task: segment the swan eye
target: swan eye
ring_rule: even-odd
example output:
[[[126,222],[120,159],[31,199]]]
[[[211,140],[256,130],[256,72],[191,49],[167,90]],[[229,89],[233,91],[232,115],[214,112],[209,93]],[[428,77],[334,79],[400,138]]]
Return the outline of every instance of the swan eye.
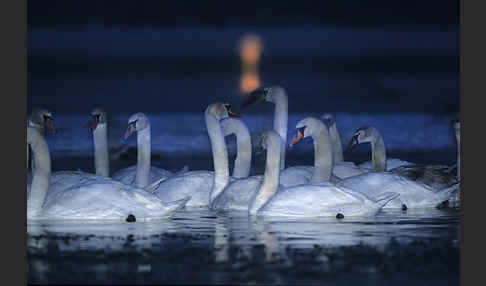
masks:
[[[128,125],[131,126],[136,127],[136,124],[138,120],[134,120],[136,121],[129,122]]]
[[[297,129],[299,133],[300,132],[303,136],[304,134],[304,133],[306,126],[302,127]]]
[[[48,122],[48,121],[52,120],[52,117],[48,115],[43,115],[44,122]]]

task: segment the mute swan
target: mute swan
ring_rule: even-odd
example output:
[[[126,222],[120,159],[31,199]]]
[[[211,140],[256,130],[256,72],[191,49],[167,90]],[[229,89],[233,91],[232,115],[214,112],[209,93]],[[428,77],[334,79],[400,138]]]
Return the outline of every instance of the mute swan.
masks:
[[[406,165],[415,164],[413,163],[394,158],[388,159],[386,157],[385,145],[383,139],[381,135],[375,127],[369,126],[364,126],[357,129],[354,134],[347,146],[346,151],[347,152],[359,144],[369,142],[371,143],[372,155],[372,160],[357,165],[361,168],[378,171],[388,171],[401,166]]]
[[[343,157],[343,153],[341,139],[340,135],[337,128],[335,120],[333,115],[329,113],[323,113],[322,120],[326,126],[329,130],[329,132],[333,148],[334,163],[333,170],[334,175],[341,179],[361,174],[370,170],[362,169],[352,162],[344,161]]]
[[[359,144],[369,142],[371,143],[372,155],[372,160],[359,164],[360,167],[376,171],[387,171],[398,167],[403,165],[412,164],[412,163],[398,159],[387,159],[386,154],[385,147],[383,139],[381,135],[375,127],[369,126],[364,126],[357,129],[354,134],[347,146],[346,152],[350,150]]]
[[[313,183],[286,188],[279,188],[280,157],[280,153],[282,141],[279,135],[275,131],[271,130],[262,134],[262,147],[267,150],[266,164],[263,182],[260,187],[252,196],[248,208],[249,215],[288,216],[330,216],[337,217],[363,215],[374,215],[390,200],[398,196],[394,193],[383,194],[378,200],[374,201],[361,194],[349,189],[340,187],[328,182]]]
[[[192,171],[175,176],[162,182],[154,193],[164,201],[170,201],[178,199],[185,196],[192,196],[187,205],[189,207],[207,207],[212,199],[212,191],[217,192],[225,187],[230,180],[228,164],[228,155],[223,133],[220,124],[220,120],[233,116],[237,116],[231,109],[229,104],[216,102],[209,105],[205,111],[205,119],[207,131],[210,139],[211,145],[214,168],[215,172],[209,171]],[[241,128],[244,124],[239,124],[225,123],[226,134],[236,133],[236,135],[245,134],[245,130],[236,131],[228,129],[235,128]],[[249,173],[249,170],[241,170],[241,173]],[[249,169],[250,163],[242,163],[248,167]],[[236,158],[242,158],[239,154]]]
[[[93,134],[94,152],[95,170],[95,174],[109,177],[109,165],[108,146],[107,123],[107,118],[106,114],[103,110],[99,108],[95,108],[91,113],[92,119],[87,123],[91,126]]]
[[[27,219],[51,219],[55,220],[78,219],[103,219],[124,220],[134,215],[136,219],[167,217],[177,210],[183,207],[189,198],[164,204],[161,200],[141,189],[134,188],[105,177],[81,172],[57,172],[57,180],[51,180],[51,161],[48,147],[43,135],[33,127],[27,127],[27,143],[31,146],[36,167],[33,174],[32,183],[27,186]]]
[[[129,136],[135,132],[137,133],[137,164],[117,171],[112,176],[112,178],[126,184],[135,186],[139,188],[145,188],[149,185],[161,179],[166,179],[174,176],[174,173],[164,169],[152,166],[151,165],[151,127],[148,119],[146,115],[142,113],[135,113],[128,119],[128,126],[124,137],[125,141]],[[96,120],[97,112],[92,120]],[[185,167],[181,172],[185,172],[187,168]]]
[[[237,142],[237,155],[234,163],[233,174],[233,178],[244,178],[248,177],[250,172],[251,166],[251,162],[252,150],[251,139],[249,131],[246,125],[241,120],[234,118],[230,117],[221,120],[220,123],[221,128],[224,137],[235,134]]]
[[[46,109],[42,107],[38,107],[33,109],[33,110],[28,121],[28,126],[34,128],[42,134],[45,134],[46,128],[50,130],[53,134],[57,133],[53,120],[52,113]],[[26,144],[27,148],[27,169],[29,165],[29,159],[31,160],[30,165],[31,163],[31,171],[32,173],[35,168],[33,159],[29,157],[30,150],[28,144]],[[31,180],[31,173],[28,172],[27,173],[27,180]]]
[[[306,134],[314,139],[314,147],[315,151],[314,162],[314,167],[310,166],[299,166],[285,169],[282,172],[290,171],[295,173],[301,171],[301,176],[289,176],[285,177],[279,176],[279,184],[283,187],[319,182],[328,181],[332,178],[336,180],[331,174],[333,162],[333,154],[331,148],[331,143],[328,130],[320,120],[310,117],[297,122],[298,135],[292,140],[291,144],[297,143],[303,136],[304,129],[307,130]],[[253,194],[258,191],[264,179],[261,175],[247,178],[230,182],[211,204],[212,209],[229,210],[247,210]],[[311,176],[307,175],[311,172]]]
[[[248,94],[245,99],[242,105],[242,109],[257,102],[263,102],[265,101],[275,103],[275,109],[273,123],[273,130],[279,134],[283,143],[280,151],[281,157],[280,168],[281,172],[280,177],[280,184],[286,187],[295,185],[298,183],[305,183],[309,181],[313,174],[312,168],[308,168],[311,166],[295,166],[285,169],[285,159],[287,136],[288,114],[288,98],[285,89],[280,86],[273,86],[269,87],[264,87],[258,88]]]
[[[366,126],[358,129],[353,136],[348,145],[348,150],[352,149],[355,145],[365,142],[371,142],[372,146],[372,162],[373,170],[378,171],[388,170],[401,176],[411,180],[423,183],[435,190],[440,190],[452,186],[458,182],[456,177],[449,166],[439,165],[435,165],[423,166],[411,163],[393,168],[388,165],[391,160],[386,160],[386,153],[384,144],[380,134],[373,126]]]

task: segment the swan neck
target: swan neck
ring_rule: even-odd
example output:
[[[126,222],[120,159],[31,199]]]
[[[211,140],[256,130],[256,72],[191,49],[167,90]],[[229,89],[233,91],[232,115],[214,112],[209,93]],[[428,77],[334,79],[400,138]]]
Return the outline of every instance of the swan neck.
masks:
[[[137,132],[137,166],[135,180],[135,186],[139,188],[143,188],[149,185],[149,178],[151,162],[151,129],[149,124],[145,129]]]
[[[206,113],[205,116],[207,131],[210,139],[213,159],[214,169],[214,177],[213,186],[210,195],[210,204],[220,194],[229,182],[229,178],[228,155],[226,146],[223,134],[220,126],[219,121],[216,116]]]
[[[237,153],[234,165],[233,172],[233,178],[245,178],[249,176],[251,165],[252,148],[251,143],[251,137],[248,129],[244,123],[240,120],[232,118],[228,118],[220,122],[224,137],[234,133],[236,137],[237,145]]]
[[[275,137],[271,140],[267,140],[267,150],[266,165],[264,174],[264,178],[259,190],[256,195],[252,201],[249,209],[249,213],[253,215],[257,213],[260,208],[276,193],[278,189],[280,168],[280,152],[281,138]]]
[[[332,142],[334,163],[338,163],[343,161],[343,153],[342,144],[339,132],[335,123],[330,127],[329,131],[331,139]]]
[[[33,128],[31,134],[33,138],[30,142],[33,155],[32,156],[36,166],[33,172],[30,194],[27,200],[27,216],[37,216],[41,211],[48,190],[51,170],[51,163],[49,150],[44,136]]]
[[[372,154],[372,165],[374,170],[377,171],[385,171],[387,170],[386,163],[386,152],[384,142],[380,134],[379,134],[376,130],[374,134],[373,141],[371,142]]]
[[[102,123],[97,125],[93,133],[94,138],[95,160],[95,173],[98,175],[109,177],[109,158],[108,154],[107,123]]]
[[[311,181],[316,182],[329,181],[331,177],[333,165],[333,150],[331,147],[331,142],[327,131],[324,126],[319,133],[312,136],[314,144],[314,172]]]
[[[285,167],[285,158],[287,138],[288,113],[288,99],[286,94],[283,90],[273,96],[272,101],[275,105],[274,117],[273,126],[274,130],[281,136],[282,142],[280,149],[280,168],[282,171]]]
[[[460,131],[458,127],[455,131],[456,140],[457,146],[457,177],[460,181]]]

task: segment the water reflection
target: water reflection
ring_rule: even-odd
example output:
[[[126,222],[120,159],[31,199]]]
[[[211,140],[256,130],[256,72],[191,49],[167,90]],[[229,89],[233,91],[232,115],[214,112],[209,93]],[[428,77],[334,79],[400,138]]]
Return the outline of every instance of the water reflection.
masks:
[[[427,209],[429,210],[388,211],[379,213],[375,218],[347,218],[340,220],[324,218],[293,219],[270,217],[248,217],[245,212],[217,213],[205,210],[188,210],[179,212],[171,219],[146,222],[124,223],[65,222],[61,223],[28,223],[29,282],[57,281],[61,282],[87,279],[91,282],[118,281],[174,283],[190,283],[196,281],[204,283],[228,283],[233,280],[248,283],[307,283],[315,280],[303,280],[302,272],[317,271],[318,275],[345,273],[342,263],[354,266],[354,257],[369,256],[370,261],[381,255],[389,258],[393,243],[406,247],[410,245],[416,251],[431,251],[429,247],[436,247],[438,241],[447,245],[447,251],[453,251],[447,257],[455,263],[459,238],[459,211],[455,209],[445,210]],[[380,259],[369,265],[360,267],[357,271],[381,272]],[[336,255],[337,250],[353,246],[354,256],[347,253]],[[75,277],[65,271],[76,269],[80,274]],[[403,263],[401,259],[391,257],[387,263],[392,263],[394,258]],[[425,241],[425,244],[413,245],[415,241]],[[450,262],[443,262],[445,266],[450,267]],[[452,268],[452,275],[459,271]],[[124,273],[117,276],[113,273]],[[295,268],[296,272],[288,271]]]

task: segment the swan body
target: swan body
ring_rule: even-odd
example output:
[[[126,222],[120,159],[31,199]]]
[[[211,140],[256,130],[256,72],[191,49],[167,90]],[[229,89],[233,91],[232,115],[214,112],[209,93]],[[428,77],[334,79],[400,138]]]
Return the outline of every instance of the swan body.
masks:
[[[390,201],[384,208],[402,208],[404,204],[408,208],[420,208],[435,207],[441,203],[448,200],[452,192],[456,189],[455,185],[439,191],[433,189],[421,183],[413,181],[392,172],[376,172],[372,171],[361,175],[351,177],[342,181],[339,185],[345,187],[350,188],[370,197],[375,197],[386,192],[392,192],[400,194],[400,196]]]
[[[133,165],[119,170],[112,175],[113,179],[121,182],[128,185],[135,185],[135,181],[137,168],[137,165]],[[166,179],[174,176],[174,173],[164,169],[152,166],[150,166],[148,180],[149,184],[161,179],[165,180]]]
[[[28,198],[27,203],[27,220],[36,219],[61,220],[72,219],[125,220],[129,214],[133,215],[138,219],[147,219],[167,217],[171,215],[177,210],[184,207],[188,198],[168,203],[164,203],[155,196],[142,189],[134,188],[106,177],[82,172],[68,171],[57,172],[51,175],[50,166],[50,154],[44,138],[36,129],[27,127],[27,142],[32,147],[34,159],[36,166],[31,182],[27,187]]]
[[[386,160],[386,171],[389,171],[394,169],[397,168],[408,165],[417,165],[415,164],[410,162],[395,158],[389,158],[387,159]],[[372,161],[367,161],[357,165],[359,168],[369,170],[374,170]]]
[[[391,192],[383,195],[383,197],[375,201],[371,200],[367,196],[329,182],[320,182],[286,188],[278,190],[276,194],[269,199],[258,212],[259,215],[277,216],[334,217],[339,213],[344,214],[345,217],[350,216],[374,216],[381,208],[398,195]]]

